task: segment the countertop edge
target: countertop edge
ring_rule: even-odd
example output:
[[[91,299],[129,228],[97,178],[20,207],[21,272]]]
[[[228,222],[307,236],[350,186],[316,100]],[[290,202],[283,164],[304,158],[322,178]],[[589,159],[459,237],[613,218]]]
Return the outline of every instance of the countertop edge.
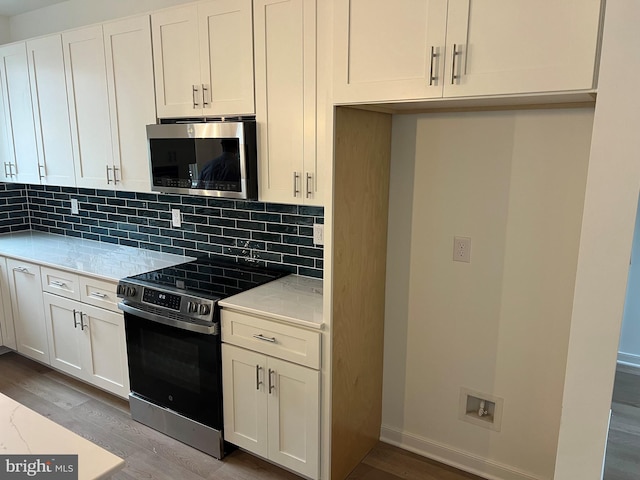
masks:
[[[226,309],[249,314],[286,324],[299,326],[323,332],[325,324],[302,320],[298,318],[261,310],[226,302],[221,299],[218,303],[221,307]]]

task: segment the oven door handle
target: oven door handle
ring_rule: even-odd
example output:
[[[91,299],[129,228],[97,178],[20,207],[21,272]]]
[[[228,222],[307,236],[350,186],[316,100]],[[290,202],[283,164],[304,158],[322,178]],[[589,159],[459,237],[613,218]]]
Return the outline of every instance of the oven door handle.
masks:
[[[180,329],[202,334],[213,335],[218,335],[219,331],[218,324],[204,325],[177,320],[165,317],[130,306],[123,302],[118,303],[118,308],[125,312],[138,317],[151,321]]]

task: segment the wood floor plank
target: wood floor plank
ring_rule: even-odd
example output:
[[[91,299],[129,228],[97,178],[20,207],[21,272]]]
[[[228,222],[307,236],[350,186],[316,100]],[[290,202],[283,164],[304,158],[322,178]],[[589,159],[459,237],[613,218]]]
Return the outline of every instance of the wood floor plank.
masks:
[[[349,480],[402,480],[402,478],[396,475],[373,467],[363,463],[360,463],[356,468],[349,476]]]
[[[210,480],[253,480],[257,479],[264,480],[300,480],[299,476],[284,470],[259,458],[239,450],[237,450],[224,458],[223,466],[207,478]]]
[[[133,478],[139,480],[147,479],[154,480],[203,480],[203,477],[196,474],[158,456],[151,456],[142,450],[125,458],[126,463],[122,473],[128,475]]]

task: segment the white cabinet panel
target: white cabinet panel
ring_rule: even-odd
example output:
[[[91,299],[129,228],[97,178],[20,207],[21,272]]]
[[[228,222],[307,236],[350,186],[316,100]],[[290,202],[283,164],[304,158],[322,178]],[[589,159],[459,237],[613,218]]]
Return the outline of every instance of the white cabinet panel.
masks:
[[[198,5],[199,37],[201,74],[204,91],[203,114],[208,115],[245,115],[254,113],[253,49],[252,34],[252,9],[251,0],[218,0]]]
[[[114,175],[112,164],[113,157],[111,135],[106,71],[102,27],[97,26],[62,33],[70,115],[72,128],[73,151],[77,186],[93,188],[104,188],[113,183]]]
[[[593,89],[594,68],[597,51],[598,30],[600,14],[600,0],[545,0],[533,2],[526,0],[484,0],[478,3],[467,0],[450,0],[447,25],[447,53],[448,71],[444,88],[444,97],[525,93]],[[453,45],[456,45],[458,54],[453,66]]]
[[[78,302],[44,292],[44,300],[46,323],[51,362],[51,366],[76,377],[81,377],[83,368],[84,344],[82,336],[77,333],[82,320],[79,313]]]
[[[40,266],[12,259],[7,259],[7,267],[9,278],[9,284],[18,352],[46,364],[50,363],[48,342],[40,274]]]
[[[2,341],[2,345],[13,349],[17,349],[15,334],[11,299],[9,285],[9,278],[7,272],[6,259],[0,256],[0,300],[2,304],[0,310],[0,329]]]
[[[63,186],[75,186],[75,177],[65,75],[61,35],[53,35],[26,42],[33,104],[33,113],[37,133],[36,137],[38,150],[40,182],[44,184]]]
[[[369,101],[373,99],[381,101],[440,97],[442,93],[447,6],[447,0],[398,0],[391,2],[384,0],[341,0],[336,3],[336,11],[334,27],[336,41],[334,53],[335,77],[334,94],[337,102],[354,103]]]
[[[36,143],[36,134],[32,109],[30,85],[25,43],[18,43],[0,48],[0,76],[5,115],[5,125],[9,142],[8,143],[10,155],[8,170],[10,180],[15,182],[39,184],[38,154]]]
[[[260,200],[267,202],[323,204],[317,180],[316,125],[316,0],[258,0],[254,3],[255,61],[256,83],[256,119],[258,123],[258,137],[260,165]]]
[[[200,88],[200,66],[199,59],[197,9],[197,5],[191,5],[184,7],[176,8],[152,14],[153,55],[155,74],[156,98],[158,117],[175,117],[195,115],[201,115],[202,105],[194,100],[193,86]]]
[[[146,125],[156,123],[150,20],[148,16],[142,16],[103,25],[111,126],[111,139],[113,146],[114,183],[117,188],[132,191],[150,191],[150,176],[146,135]]]

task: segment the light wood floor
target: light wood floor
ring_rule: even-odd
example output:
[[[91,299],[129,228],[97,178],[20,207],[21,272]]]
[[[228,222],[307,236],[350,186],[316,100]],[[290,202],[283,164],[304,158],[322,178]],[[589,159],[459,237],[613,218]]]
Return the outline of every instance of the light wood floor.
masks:
[[[241,451],[235,451],[220,461],[131,420],[127,402],[77,381],[14,353],[0,354],[0,392],[126,460],[125,468],[113,476],[113,480],[138,480],[142,479],[165,480],[301,480],[297,476]],[[480,477],[468,474],[380,442],[376,447],[350,475],[348,480],[480,480]]]
[[[604,480],[640,480],[640,371],[636,371],[636,374],[628,373],[626,368],[620,369],[616,372],[612,404],[612,414],[606,454]]]

